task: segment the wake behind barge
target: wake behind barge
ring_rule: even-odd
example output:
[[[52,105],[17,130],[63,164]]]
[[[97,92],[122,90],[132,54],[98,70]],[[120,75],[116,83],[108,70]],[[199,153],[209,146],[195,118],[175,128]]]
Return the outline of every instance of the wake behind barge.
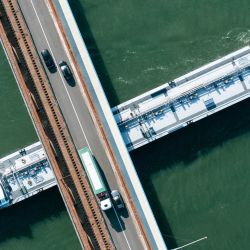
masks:
[[[0,209],[10,206],[34,195],[40,192],[56,185],[56,180],[52,169],[47,159],[47,157],[41,143],[37,142],[21,150],[11,154],[5,157],[0,159]]]

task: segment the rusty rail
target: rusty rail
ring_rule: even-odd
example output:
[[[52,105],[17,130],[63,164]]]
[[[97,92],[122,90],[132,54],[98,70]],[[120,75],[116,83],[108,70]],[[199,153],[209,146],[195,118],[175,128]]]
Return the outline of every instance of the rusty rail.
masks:
[[[73,50],[67,36],[64,26],[60,17],[57,12],[56,7],[53,0],[48,0],[49,6],[51,12],[54,17],[56,27],[59,34],[63,43],[65,44],[76,69],[78,75],[80,79],[80,83],[83,87],[86,98],[86,103],[91,111],[90,113],[94,122],[97,131],[102,142],[104,148],[111,164],[113,168],[117,180],[125,195],[126,200],[128,201],[127,204],[132,216],[135,223],[134,223],[137,228],[137,230],[140,235],[145,248],[149,250],[152,249],[149,241],[143,224],[137,210],[135,206],[128,187],[126,182],[120,169],[119,164],[115,155],[113,151],[112,146],[110,142],[106,133],[104,125],[99,117],[96,105],[88,89],[87,83],[85,82],[85,78],[83,74],[73,53]]]
[[[34,45],[23,17],[19,6],[16,0],[3,0],[0,2],[1,22],[1,39],[12,65],[12,68],[18,80],[19,87],[26,103],[40,138],[44,146],[57,178],[58,185],[71,216],[72,220],[82,244],[85,249],[114,249],[114,246],[94,195],[92,191],[81,164],[72,140],[48,81],[47,77],[41,64]]]

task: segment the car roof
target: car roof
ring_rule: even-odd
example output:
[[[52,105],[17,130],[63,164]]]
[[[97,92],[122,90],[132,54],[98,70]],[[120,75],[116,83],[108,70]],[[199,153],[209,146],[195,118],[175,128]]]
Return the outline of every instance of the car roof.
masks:
[[[50,55],[49,51],[46,49],[45,49],[40,52],[44,55]]]
[[[114,190],[111,192],[112,196],[120,195],[119,191],[118,190]]]
[[[66,65],[64,65],[61,67],[63,71],[67,74],[71,74],[71,72],[68,66]]]

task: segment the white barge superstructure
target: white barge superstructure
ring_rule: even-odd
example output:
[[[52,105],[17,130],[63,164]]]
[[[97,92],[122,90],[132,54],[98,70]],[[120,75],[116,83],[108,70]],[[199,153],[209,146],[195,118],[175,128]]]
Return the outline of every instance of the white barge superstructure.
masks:
[[[250,97],[250,45],[215,61],[174,80],[119,105],[113,108],[112,111],[125,143],[129,151],[133,150],[197,121]]]
[[[51,166],[50,165],[45,152],[40,142],[37,142],[5,157],[0,159],[0,209],[10,206],[21,201],[38,193],[51,187],[56,185],[56,180]]]

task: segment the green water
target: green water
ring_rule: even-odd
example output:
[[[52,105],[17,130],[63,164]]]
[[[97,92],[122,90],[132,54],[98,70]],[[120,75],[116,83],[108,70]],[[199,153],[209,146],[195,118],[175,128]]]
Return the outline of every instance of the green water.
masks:
[[[1,46],[0,47],[0,118],[0,157],[12,152],[17,149],[30,144],[38,140],[34,129],[24,104],[16,83],[11,71],[10,67]]]
[[[57,187],[55,187],[36,196],[26,200],[9,208],[0,211],[0,250],[10,250],[14,249],[18,250],[37,249],[35,250],[51,249],[55,250],[64,249],[72,249],[70,250],[80,249],[79,243]],[[38,140],[34,129],[25,107],[8,63],[1,46],[0,47],[0,137],[0,155],[3,156],[32,143]]]
[[[186,249],[222,250],[249,249],[250,227],[250,218],[249,214],[250,200],[249,190],[250,186],[250,122],[250,101],[246,101],[189,127],[155,142],[132,153],[132,157],[164,238],[170,249],[190,242],[206,236],[209,238]],[[111,105],[112,106],[129,99],[148,90],[235,50],[250,44],[250,0],[198,0],[136,0],[104,1],[90,0],[72,0],[70,2],[102,83]]]
[[[141,178],[164,237],[169,246],[173,247],[182,245],[197,239],[207,236],[208,240],[202,242],[190,249],[248,249],[250,233],[249,215],[250,195],[248,191],[250,187],[250,170],[249,166],[250,158],[249,152],[250,144],[250,101],[247,101],[224,111],[167,137],[139,150],[132,154],[136,166]]]
[[[74,230],[58,190],[57,187],[51,189],[25,201],[5,210],[1,211],[0,216],[0,225],[1,229],[0,240],[0,250],[6,250],[19,249],[17,250],[36,249],[40,250],[49,249],[57,250],[62,249],[77,250],[81,249],[77,237],[74,232]]]
[[[207,235],[208,239],[186,249],[222,250],[249,249],[250,230],[249,216],[250,198],[248,192],[250,180],[250,156],[249,152],[250,136],[250,100],[242,103],[140,149],[131,154],[165,240],[170,248],[182,245]],[[156,0],[125,0],[116,1],[72,0],[70,2],[106,93],[112,106],[131,98],[219,57],[250,43],[250,0]],[[38,196],[0,213],[0,249],[74,249],[79,248],[76,237],[57,190],[55,189]],[[1,120],[0,124],[1,154],[5,154],[36,140],[35,134],[20,97],[13,78],[5,61],[1,61],[0,74],[0,97]],[[3,55],[1,50],[1,60]]]
[[[246,45],[250,42],[250,32],[249,28],[250,18],[249,12],[250,4],[248,0],[209,0],[136,0],[121,0],[117,1],[111,0],[104,1],[92,0],[71,0],[70,3],[99,75],[111,105],[115,105],[162,84],[208,62]]]

